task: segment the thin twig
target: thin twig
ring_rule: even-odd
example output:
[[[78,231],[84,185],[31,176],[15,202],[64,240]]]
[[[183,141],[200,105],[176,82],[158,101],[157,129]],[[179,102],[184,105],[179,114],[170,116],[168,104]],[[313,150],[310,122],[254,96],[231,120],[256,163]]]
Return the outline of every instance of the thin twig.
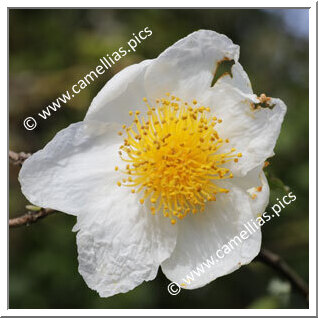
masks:
[[[260,252],[256,259],[257,260],[268,265],[277,271],[286,278],[290,281],[294,288],[298,290],[305,298],[307,303],[309,303],[309,289],[307,283],[291,268],[289,266],[280,256],[268,250],[263,248]]]
[[[26,225],[37,222],[37,220],[45,217],[58,211],[46,208],[42,208],[38,211],[34,211],[36,212],[30,211],[29,211],[25,214],[21,216],[15,218],[9,219],[9,226],[10,228],[17,227],[21,226]]]
[[[26,213],[20,216],[15,218],[9,219],[9,227],[11,228],[29,224],[34,223],[39,219],[46,217],[48,215],[52,214],[57,211],[50,209],[41,208],[37,211],[29,211]],[[11,164],[16,165],[22,166],[23,163],[27,158],[31,156],[31,154],[22,152],[19,153],[9,150],[9,160]]]

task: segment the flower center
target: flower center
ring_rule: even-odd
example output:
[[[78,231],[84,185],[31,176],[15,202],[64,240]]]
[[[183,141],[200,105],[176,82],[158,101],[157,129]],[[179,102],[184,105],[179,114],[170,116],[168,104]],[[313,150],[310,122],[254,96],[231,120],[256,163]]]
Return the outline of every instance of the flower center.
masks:
[[[226,193],[230,191],[217,185],[214,180],[221,180],[234,177],[229,169],[222,165],[232,161],[237,162],[242,153],[233,154],[237,150],[233,148],[223,153],[219,150],[225,143],[229,143],[228,139],[224,140],[220,138],[214,126],[222,123],[222,120],[210,115],[210,108],[197,105],[197,101],[193,100],[191,105],[167,93],[167,97],[156,100],[156,107],[151,106],[145,97],[144,101],[148,109],[146,118],[140,115],[139,111],[128,113],[134,117],[133,123],[130,127],[122,126],[127,135],[119,152],[121,159],[128,163],[123,171],[128,177],[117,182],[118,186],[124,185],[132,188],[131,193],[142,193],[141,204],[150,199],[152,215],[161,210],[165,217],[169,217],[174,225],[177,219],[182,219],[189,213],[203,212],[207,201],[215,201],[217,193]]]

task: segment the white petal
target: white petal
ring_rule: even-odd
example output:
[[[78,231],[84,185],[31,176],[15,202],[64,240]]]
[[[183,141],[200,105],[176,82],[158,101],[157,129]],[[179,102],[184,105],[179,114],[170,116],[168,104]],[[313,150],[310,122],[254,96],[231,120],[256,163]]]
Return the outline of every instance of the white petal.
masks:
[[[233,79],[228,75],[224,76],[223,80],[235,86],[248,93],[252,93],[250,82],[246,73],[238,62],[239,54],[239,46],[235,45],[231,40],[224,35],[211,31],[205,30],[201,30],[191,34],[177,42],[166,50],[156,59],[149,65],[145,75],[145,84],[147,88],[148,96],[155,98],[163,97],[166,92],[172,93],[186,101],[190,102],[194,99],[202,99],[207,92],[213,90],[211,84],[219,62],[225,59],[232,59],[236,62],[232,67]]]
[[[151,61],[152,60],[146,60],[140,63],[132,65],[119,72],[110,80],[106,84],[93,100],[91,104],[84,120],[87,121],[91,120],[105,122],[117,122],[123,124],[131,123],[131,118],[129,115],[129,111],[139,109],[146,108],[143,102],[143,97],[147,97],[144,86],[144,75],[147,68]]]
[[[228,274],[239,268],[241,265],[248,264],[259,252],[261,244],[261,230],[255,228],[249,233],[245,225],[249,226],[247,222],[253,226],[252,220],[255,220],[256,215],[263,212],[267,204],[269,195],[267,182],[263,172],[260,172],[257,185],[254,184],[255,180],[254,176],[249,174],[241,180],[243,187],[232,184],[228,181],[226,187],[231,191],[227,194],[222,194],[217,196],[216,202],[210,203],[204,213],[188,216],[179,222],[177,245],[172,255],[162,265],[162,269],[168,279],[176,282],[185,288],[192,289],[202,287],[218,277]],[[263,191],[258,193],[258,201],[252,200],[250,194],[246,191],[260,184],[263,184]],[[233,246],[228,254],[224,254],[225,245],[229,246],[229,242],[235,238],[237,245],[232,241],[231,245]],[[244,229],[247,233],[248,237],[240,238],[240,234]],[[215,263],[209,267],[207,259],[211,260],[211,255]],[[224,258],[217,258],[217,252],[220,248],[223,252],[219,253]],[[254,170],[252,174],[256,174]]]
[[[252,210],[254,216],[257,217],[258,215],[263,213],[268,204],[269,200],[270,191],[266,176],[263,171],[263,163],[249,172],[246,176],[242,177],[238,177],[231,179],[231,183],[240,188],[244,190],[249,194],[250,198],[249,200]],[[222,186],[226,188],[228,184],[222,184]]]
[[[263,171],[261,171],[259,175],[260,183],[260,185],[255,185],[249,189],[248,188],[248,193],[250,194],[252,199],[250,203],[252,208],[253,214],[254,216],[258,216],[263,213],[268,204],[270,191],[268,183],[265,175]]]
[[[162,53],[158,58],[130,66],[118,73],[108,82],[93,100],[84,121],[93,120],[107,122],[119,122],[126,125],[132,121],[128,114],[130,110],[147,111],[146,107],[142,101],[144,96],[153,102],[158,98],[164,97],[166,92],[173,92],[185,100],[201,99],[212,89],[211,84],[219,62],[225,59],[232,59],[236,62],[232,67],[232,77],[226,75],[219,79],[216,83],[229,83],[247,93],[252,93],[251,85],[247,75],[238,61],[240,48],[224,35],[219,34],[213,31],[201,30],[191,34],[177,42]]]
[[[23,193],[29,201],[36,205],[46,208],[56,209],[67,213],[76,215],[80,209],[91,209],[95,207],[103,197],[110,195],[112,190],[115,186],[119,176],[115,174],[114,168],[120,159],[118,153],[120,138],[117,134],[118,130],[118,126],[114,124],[104,124],[102,125],[94,124],[94,129],[88,126],[84,127],[83,122],[73,124],[59,132],[46,146],[43,150],[38,151],[25,161],[21,169],[19,177]]]
[[[88,286],[97,291],[103,297],[108,297],[118,293],[124,293],[136,287],[144,281],[155,279],[160,263],[170,256],[176,244],[177,227],[173,226],[168,219],[160,215],[153,216],[148,209],[137,201],[136,195],[119,188],[106,195],[103,205],[103,209],[96,209],[88,213],[81,213],[78,217],[78,222],[74,228],[79,231],[77,235],[79,270]]]
[[[51,142],[42,150],[34,154],[24,163],[19,176],[23,193],[34,204],[41,206],[55,209],[78,216],[78,222],[75,227],[79,232],[77,237],[79,256],[79,270],[90,287],[96,290],[104,297],[129,290],[135,287],[143,281],[153,279],[161,262],[169,256],[175,247],[177,227],[172,226],[169,221],[161,215],[152,216],[149,210],[141,206],[136,195],[131,193],[129,189],[124,187],[118,187],[116,183],[120,177],[118,173],[114,171],[114,167],[122,165],[118,153],[120,138],[117,134],[119,125],[78,122],[59,132]]]
[[[247,74],[244,70],[242,66],[239,62],[235,62],[232,66],[231,70],[232,74],[232,76],[228,75],[220,77],[215,84],[215,88],[226,83],[227,84],[237,88],[243,92],[246,93],[251,94],[253,93],[251,84]]]
[[[259,102],[255,95],[245,94],[229,85],[223,84],[215,88],[215,89],[206,100],[202,101],[206,105],[211,105],[211,113],[224,121],[220,124],[216,124],[215,128],[223,139],[228,138],[230,141],[229,148],[233,147],[244,155],[237,164],[232,164],[230,168],[235,176],[246,175],[247,172],[262,164],[267,158],[274,155],[273,150],[280,132],[281,127],[286,111],[286,105],[279,99],[271,98],[268,106],[274,106],[272,109],[268,108],[253,108],[254,104]],[[222,152],[226,149],[222,147]]]

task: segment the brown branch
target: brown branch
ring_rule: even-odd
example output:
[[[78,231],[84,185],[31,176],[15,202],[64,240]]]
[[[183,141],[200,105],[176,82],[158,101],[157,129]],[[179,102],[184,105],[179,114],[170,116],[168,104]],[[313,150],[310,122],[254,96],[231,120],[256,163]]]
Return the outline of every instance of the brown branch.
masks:
[[[13,151],[9,150],[9,161],[14,165],[18,165],[22,166],[23,162],[29,157],[32,155],[29,153],[25,153],[23,152],[17,153]]]
[[[36,212],[30,211],[29,211],[25,214],[21,216],[15,218],[9,219],[9,226],[10,228],[17,227],[21,226],[26,225],[37,222],[37,220],[45,217],[58,211],[46,208],[42,208],[38,211],[34,211]]]
[[[289,266],[280,256],[266,249],[261,249],[260,253],[255,259],[271,267],[277,271],[283,276],[288,279],[292,286],[300,292],[305,298],[307,303],[309,303],[309,289],[307,283],[291,268]]]
[[[21,216],[15,218],[9,219],[9,228],[18,227],[24,225],[26,225],[37,222],[37,220],[45,217],[56,212],[55,210],[43,208],[41,208],[37,211],[29,211]],[[9,162],[14,165],[17,165],[22,166],[23,162],[29,157],[31,156],[31,154],[22,152],[19,153],[9,150]]]

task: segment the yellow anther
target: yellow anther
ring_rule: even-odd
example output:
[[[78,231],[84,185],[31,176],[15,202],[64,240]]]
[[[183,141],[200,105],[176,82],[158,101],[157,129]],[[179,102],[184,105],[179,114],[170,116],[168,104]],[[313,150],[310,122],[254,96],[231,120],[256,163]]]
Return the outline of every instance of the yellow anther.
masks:
[[[120,188],[121,185],[121,182],[119,181],[118,180],[117,184]]]
[[[119,167],[117,166],[115,166],[115,171],[118,171]]]
[[[119,136],[122,136],[122,132],[120,130],[118,133]]]
[[[144,97],[143,100],[145,102],[147,102],[147,98]]]
[[[158,98],[156,107],[150,104],[148,100],[143,100],[148,103],[143,113],[144,117],[136,117],[142,113],[136,110],[132,126],[126,129],[125,125],[121,126],[128,133],[120,147],[120,156],[126,163],[126,167],[123,171],[129,178],[122,183],[126,186],[133,186],[132,193],[141,193],[143,199],[138,199],[142,205],[148,197],[151,204],[150,210],[153,215],[162,208],[164,216],[170,218],[172,224],[175,224],[177,219],[183,219],[187,214],[203,212],[208,201],[214,201],[229,190],[220,187],[214,180],[233,178],[233,173],[222,165],[230,161],[236,161],[239,154],[233,156],[234,148],[230,152],[226,149],[222,150],[223,142],[215,128],[217,117],[206,114],[212,110],[208,107],[196,106],[197,101],[193,100],[191,106],[184,102],[178,97],[167,94],[168,98]]]
[[[238,153],[237,155],[238,157],[242,157],[242,153]]]
[[[133,112],[131,111],[129,111],[129,115],[132,116],[133,114]]]

